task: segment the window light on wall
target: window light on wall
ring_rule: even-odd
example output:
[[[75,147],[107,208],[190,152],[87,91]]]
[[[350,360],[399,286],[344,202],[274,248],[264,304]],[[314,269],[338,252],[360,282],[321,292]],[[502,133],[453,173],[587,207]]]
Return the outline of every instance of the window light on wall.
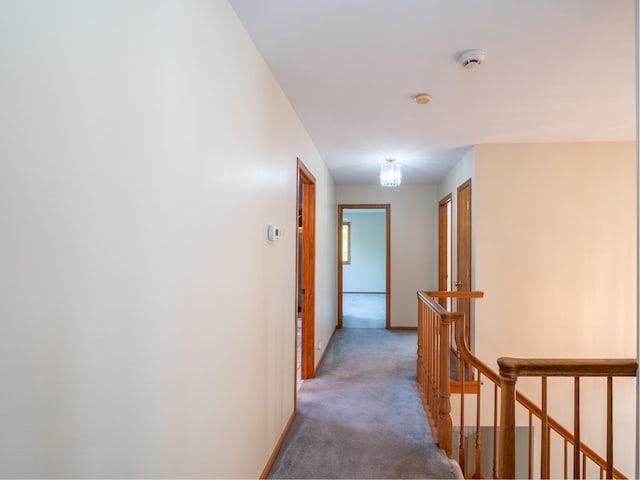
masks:
[[[391,187],[400,186],[402,178],[401,167],[400,163],[396,159],[392,158],[387,158],[381,166],[380,175],[380,185],[387,187]]]

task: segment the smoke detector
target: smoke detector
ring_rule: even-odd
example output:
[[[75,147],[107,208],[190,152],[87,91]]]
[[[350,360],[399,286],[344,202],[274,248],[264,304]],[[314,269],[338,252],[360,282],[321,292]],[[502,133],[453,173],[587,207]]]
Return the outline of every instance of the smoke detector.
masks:
[[[464,68],[468,69],[472,69],[476,68],[483,63],[486,57],[486,52],[481,49],[473,49],[462,52],[458,57],[458,61]]]
[[[414,101],[418,104],[422,105],[427,103],[432,99],[432,95],[428,93],[420,93],[414,97]]]

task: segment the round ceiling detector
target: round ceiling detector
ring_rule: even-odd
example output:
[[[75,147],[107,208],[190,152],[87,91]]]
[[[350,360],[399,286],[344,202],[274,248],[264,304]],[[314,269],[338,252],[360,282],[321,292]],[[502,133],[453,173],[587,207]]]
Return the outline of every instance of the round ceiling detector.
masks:
[[[432,98],[432,95],[428,93],[420,93],[414,97],[414,101],[418,104],[425,104],[429,102]]]
[[[476,68],[483,63],[486,57],[486,52],[481,49],[473,49],[462,52],[458,57],[458,61],[464,68],[468,69],[472,69]]]

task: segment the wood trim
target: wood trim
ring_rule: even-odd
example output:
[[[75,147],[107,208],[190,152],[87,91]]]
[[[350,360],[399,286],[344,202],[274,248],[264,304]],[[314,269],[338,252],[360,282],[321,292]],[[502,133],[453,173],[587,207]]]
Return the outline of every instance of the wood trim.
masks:
[[[341,230],[343,221],[344,209],[384,209],[386,213],[386,312],[386,328],[391,329],[391,231],[390,216],[391,204],[338,204],[337,226],[338,232],[337,279],[337,319],[336,328],[340,329],[343,327],[342,322],[343,313],[342,308],[342,293],[354,293],[352,292],[342,292],[343,283],[342,266],[342,237]]]
[[[472,248],[472,228],[473,222],[472,211],[473,207],[472,202],[472,180],[470,178],[457,187],[457,201],[456,216],[457,259],[456,286],[459,291],[468,291],[472,290],[473,269]],[[473,337],[474,325],[470,300],[463,298],[458,300],[457,305],[457,310],[465,315],[465,333],[468,345],[473,349]],[[466,205],[464,200],[467,196]]]
[[[448,231],[449,223],[447,213],[448,206],[452,201],[452,193],[450,193],[440,200],[438,207],[438,281],[438,289],[441,291],[447,291],[447,254],[451,248],[451,245],[447,242],[448,238]],[[446,298],[441,298],[441,304],[444,308],[446,305]]]
[[[463,389],[465,394],[478,394],[480,385],[477,380],[466,380],[462,382],[452,379],[450,383],[451,387],[451,393],[462,393]]]
[[[532,376],[561,376],[578,377],[597,376],[601,377],[614,376],[636,376],[638,362],[634,359],[532,359],[522,358],[502,357],[497,360],[500,370],[500,374],[511,377]]]
[[[343,220],[343,211],[344,209],[342,205],[338,205],[337,224],[338,239],[337,254],[337,317],[336,328],[339,329],[343,328],[342,313],[343,308],[342,301],[342,295],[343,275],[342,271],[343,267],[342,256],[342,235],[341,231]]]
[[[283,443],[291,428],[295,419],[296,415],[295,409],[294,409],[281,434],[266,464],[264,468],[259,477],[262,480],[267,478],[274,463],[278,455]]]
[[[484,292],[480,291],[423,291],[417,293],[419,294],[421,293],[430,297],[437,298],[484,298]]]
[[[419,327],[415,326],[392,326],[387,329],[392,330],[409,331],[413,331],[412,330],[414,331]]]
[[[297,158],[297,165],[298,179],[297,186],[297,196],[302,188],[302,253],[301,257],[302,269],[301,287],[303,291],[302,300],[302,320],[301,373],[302,379],[309,379],[314,377],[315,373],[315,222],[315,178],[301,160]],[[296,210],[300,202],[299,198],[296,204]]]
[[[387,294],[386,299],[386,327],[387,329],[391,328],[391,219],[390,212],[391,206],[389,203],[386,207],[386,290]]]
[[[307,182],[316,184],[316,178],[301,160],[300,158],[297,158],[297,162],[298,174],[299,177],[304,177]]]

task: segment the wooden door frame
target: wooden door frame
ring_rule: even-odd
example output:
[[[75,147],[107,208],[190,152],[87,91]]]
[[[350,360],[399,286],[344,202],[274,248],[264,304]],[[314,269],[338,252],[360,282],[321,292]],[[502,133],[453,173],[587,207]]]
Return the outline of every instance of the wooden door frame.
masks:
[[[298,157],[297,162],[296,207],[296,219],[299,217],[300,193],[302,189],[302,255],[298,256],[298,243],[296,238],[296,300],[300,288],[303,293],[301,297],[301,379],[307,379],[314,378],[315,374],[315,244],[315,177]],[[294,321],[296,346],[294,351],[297,357],[297,308]],[[300,258],[301,266],[301,285],[298,285],[298,258]],[[297,358],[295,358],[294,379],[297,372]],[[294,388],[297,389],[294,380]]]
[[[450,252],[451,246],[448,241],[449,220],[447,212],[448,205],[452,203],[452,193],[450,193],[440,200],[438,207],[438,288],[439,292],[448,290],[448,282],[447,259]],[[447,302],[447,298],[440,298],[440,305],[446,308]]]
[[[337,265],[338,278],[337,285],[337,311],[338,309],[337,328],[340,329],[343,327],[342,310],[342,295],[343,285],[342,262],[342,233],[343,213],[345,209],[385,209],[386,233],[386,296],[386,329],[391,329],[391,253],[390,245],[391,235],[390,216],[391,204],[338,204],[337,227],[338,236]]]
[[[460,282],[461,262],[461,240],[463,233],[461,226],[461,212],[464,206],[460,200],[460,192],[468,188],[469,202],[468,208],[469,228],[468,255],[469,261],[468,270],[468,285],[466,285],[466,290],[471,291],[473,286],[471,285],[472,279],[472,183],[471,178],[466,181],[457,187],[457,230],[456,234],[457,242],[456,248],[457,254],[457,266],[456,270],[457,282]],[[467,303],[469,313],[467,318],[465,318],[465,334],[469,347],[473,349],[473,328],[471,303],[469,299],[458,299],[458,306],[462,303]]]

